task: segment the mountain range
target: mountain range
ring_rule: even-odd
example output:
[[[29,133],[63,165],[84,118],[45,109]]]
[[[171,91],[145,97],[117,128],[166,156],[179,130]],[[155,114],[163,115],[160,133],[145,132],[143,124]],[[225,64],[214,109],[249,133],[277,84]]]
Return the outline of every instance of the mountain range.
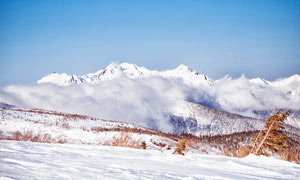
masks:
[[[190,68],[184,65],[179,65],[176,69],[162,71],[150,70],[144,67],[140,67],[134,64],[124,63],[111,63],[111,64],[95,73],[90,73],[83,76],[54,73],[50,74],[37,81],[38,84],[52,83],[61,86],[68,86],[76,84],[99,84],[120,78],[139,79],[148,80],[146,79],[157,77],[169,80],[180,80],[190,89],[197,89],[186,96],[184,100],[192,103],[204,105],[216,109],[246,116],[250,116],[257,119],[263,119],[280,108],[286,109],[290,108],[294,110],[287,123],[295,127],[300,128],[300,75],[296,74],[286,78],[281,78],[274,81],[269,81],[262,78],[247,79],[243,74],[240,78],[234,79],[229,76],[226,76],[220,79],[214,80],[203,74],[201,74]],[[189,111],[193,112],[194,107],[187,108],[182,108],[172,114],[182,114],[181,111]],[[198,95],[200,91],[202,94]]]
[[[144,67],[140,67],[134,64],[124,63],[111,63],[106,67],[94,73],[90,73],[85,75],[77,76],[79,75],[71,75],[64,73],[58,73],[54,72],[44,77],[37,81],[38,84],[47,83],[51,83],[56,84],[62,86],[67,86],[73,84],[80,84],[84,83],[95,84],[100,83],[104,81],[125,76],[132,79],[141,78],[147,78],[156,76],[166,78],[180,78],[186,83],[190,85],[213,85],[221,82],[224,78],[214,80],[203,74],[201,74],[190,68],[182,64],[175,69],[162,71],[150,70]],[[265,87],[280,88],[285,90],[291,97],[293,96],[298,97],[300,94],[300,74],[296,74],[286,78],[281,78],[274,81],[269,81],[263,78],[259,78],[249,79],[249,82]]]
[[[219,88],[221,84],[222,88],[224,88],[223,84],[229,84],[228,81],[235,80],[228,75],[220,79],[214,80],[203,74],[201,74],[190,68],[182,64],[175,69],[162,71],[150,70],[144,67],[140,67],[134,64],[124,63],[111,63],[106,67],[94,73],[90,73],[85,75],[77,76],[79,75],[69,75],[65,73],[52,73],[44,77],[37,81],[38,84],[49,83],[55,84],[61,86],[68,86],[72,84],[98,84],[102,82],[120,78],[124,77],[132,79],[145,79],[153,77],[159,77],[167,79],[177,79],[181,80],[190,87],[203,88],[211,87],[214,88]],[[249,86],[249,91],[253,86],[253,88],[258,89],[258,88],[271,91],[275,90],[277,95],[281,96],[289,100],[293,101],[291,109],[295,109],[300,110],[300,74],[296,74],[286,78],[281,78],[274,81],[269,81],[263,78],[259,78],[247,79],[243,74],[240,79],[243,77],[247,84],[242,84],[242,86]],[[225,89],[230,88],[230,84],[227,88],[225,85]],[[256,99],[255,91],[253,95]],[[296,106],[294,102],[297,102]]]
[[[60,74],[58,73],[53,73],[46,76],[37,81],[38,84],[45,83],[53,83],[62,86],[67,86],[73,84],[80,84],[84,83],[95,84],[100,83],[104,81],[110,80],[124,76],[132,79],[141,78],[157,77],[170,78],[180,78],[186,83],[192,85],[213,85],[213,80],[202,74],[200,74],[188,67],[184,65],[180,65],[176,68],[172,70],[160,71],[153,70],[149,70],[143,67],[140,67],[134,64],[124,63],[119,64],[117,63],[111,63],[111,64],[95,73],[88,73],[90,74],[80,76],[76,75],[69,75],[65,73]]]

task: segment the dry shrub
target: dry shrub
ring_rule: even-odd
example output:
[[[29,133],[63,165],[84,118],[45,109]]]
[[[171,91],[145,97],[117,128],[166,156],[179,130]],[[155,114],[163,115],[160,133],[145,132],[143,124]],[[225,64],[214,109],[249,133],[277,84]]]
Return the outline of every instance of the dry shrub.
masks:
[[[202,149],[201,152],[208,154],[207,150],[206,149]]]
[[[251,146],[241,146],[237,152],[235,156],[236,157],[241,158],[245,157],[249,155],[251,150]]]
[[[61,124],[61,127],[66,129],[70,129],[70,125],[67,123],[65,122]]]
[[[65,139],[59,138],[58,141],[57,139],[55,143],[64,144],[68,143],[67,142],[67,140]]]
[[[161,142],[157,142],[151,139],[150,142],[151,142],[155,145],[161,148],[163,148],[167,146],[167,144]]]
[[[136,133],[141,134],[156,135],[162,137],[168,138],[174,140],[185,139],[181,137],[186,135],[180,135],[164,133],[162,132],[149,129],[145,128],[130,128],[126,127],[108,128],[104,128],[100,126],[101,127],[97,126],[99,127],[93,127],[89,130],[96,132],[103,132],[114,131],[119,132]],[[193,136],[191,137],[196,139],[199,137]]]
[[[288,150],[281,151],[280,154],[280,159],[288,161],[293,162],[300,164],[300,150],[293,151],[292,149],[286,149]]]
[[[231,156],[232,150],[231,152],[231,148],[225,148],[223,151],[223,155],[226,156]]]
[[[226,146],[222,148],[224,149],[220,151],[223,152],[220,154],[225,156],[234,157],[236,155],[237,151],[235,147],[228,147]]]
[[[19,131],[15,131],[17,132],[12,133],[12,135],[11,139],[7,139],[10,140],[22,141],[23,139],[22,133]]]
[[[119,136],[114,136],[112,140],[111,141],[107,141],[103,144],[106,145],[112,146],[127,147],[141,149],[142,147],[142,145],[141,140],[136,140],[131,137],[128,133],[122,132],[121,133]]]
[[[178,153],[176,154],[184,155],[184,152],[186,148],[185,142],[180,140],[179,139],[178,143],[175,144],[175,149],[173,153],[174,154],[175,154]]]
[[[98,126],[100,127],[93,127],[89,130],[96,132],[102,132],[107,131],[105,130],[109,128],[105,128]]]
[[[68,142],[67,141],[66,139],[58,138],[56,139],[51,137],[51,135],[47,133],[37,132],[39,133],[34,134],[32,130],[23,130],[22,132],[20,131],[16,131],[11,133],[11,136],[7,136],[7,137],[2,136],[0,139],[5,140],[25,141],[37,142],[46,143],[59,143],[63,144]]]
[[[146,149],[147,145],[146,147],[146,142],[144,140],[141,145],[142,150],[143,149]]]
[[[200,143],[199,145],[198,141],[196,141],[193,139],[188,139],[183,142],[185,142],[186,150],[187,151],[189,151],[193,149],[198,150],[200,149]]]

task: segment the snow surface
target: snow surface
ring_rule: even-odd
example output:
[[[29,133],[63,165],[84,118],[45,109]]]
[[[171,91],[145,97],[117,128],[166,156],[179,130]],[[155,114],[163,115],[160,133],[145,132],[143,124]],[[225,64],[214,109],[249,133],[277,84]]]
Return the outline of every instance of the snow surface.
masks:
[[[155,179],[164,180],[169,179],[194,180],[198,179],[215,180],[237,179],[241,180],[278,179],[283,179],[296,180],[300,179],[300,165],[289,162],[266,157],[260,157],[251,155],[242,159],[220,156],[201,154],[195,154],[191,153],[184,156],[178,155],[174,155],[169,152],[162,152],[151,150],[144,150],[106,146],[58,144],[48,144],[27,142],[9,141],[0,141],[0,179],[5,180],[20,179],[25,180],[40,179],[38,180],[51,179],[121,179],[127,180],[138,179]]]

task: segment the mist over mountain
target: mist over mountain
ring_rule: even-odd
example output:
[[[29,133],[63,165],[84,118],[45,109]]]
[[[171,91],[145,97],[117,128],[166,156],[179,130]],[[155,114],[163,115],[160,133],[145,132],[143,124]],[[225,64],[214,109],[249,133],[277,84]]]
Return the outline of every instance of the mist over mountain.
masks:
[[[296,74],[287,78],[282,78],[275,81],[270,81],[260,78],[248,79],[243,75],[239,78],[233,78],[228,75],[218,80],[213,80],[205,75],[199,73],[184,65],[180,65],[175,69],[163,71],[149,70],[143,67],[138,67],[137,65],[126,63],[112,63],[105,68],[98,71],[98,72],[80,76],[54,73],[46,76],[37,81],[38,84],[47,83],[51,83],[63,86],[67,86],[73,84],[98,84],[107,81],[124,77],[132,79],[147,79],[155,77],[164,78],[170,80],[176,80],[183,81],[184,85],[191,89],[197,89],[195,95],[191,94],[187,94],[186,100],[207,105],[207,106],[246,114],[248,110],[251,116],[251,110],[266,110],[280,108],[292,108],[297,110],[300,109],[300,75]],[[197,97],[197,95],[201,95],[208,96],[208,98],[201,97]]]
[[[5,87],[0,90],[0,101],[20,107],[31,108],[42,108],[52,110],[57,110],[70,113],[76,113],[85,114],[102,118],[128,122],[147,127],[169,132],[177,131],[179,127],[173,126],[170,122],[170,116],[174,123],[179,123],[183,120],[194,118],[198,122],[208,117],[192,117],[201,111],[198,106],[180,106],[180,104],[187,102],[204,105],[208,107],[255,118],[264,118],[280,108],[287,109],[292,108],[294,112],[287,122],[291,125],[298,128],[300,127],[300,118],[299,114],[300,108],[300,76],[297,74],[287,78],[282,78],[275,81],[269,81],[261,78],[249,79],[243,75],[238,78],[234,78],[227,76],[217,80],[213,80],[206,76],[197,72],[186,66],[181,65],[172,70],[161,71],[151,70],[133,64],[123,63],[113,63],[96,72],[81,76],[55,73],[50,74],[38,80],[36,84],[30,85],[12,85]],[[210,118],[208,125],[212,122],[216,122],[216,118]],[[200,123],[198,128],[200,129],[205,126]],[[189,117],[186,116],[182,113],[187,113]]]

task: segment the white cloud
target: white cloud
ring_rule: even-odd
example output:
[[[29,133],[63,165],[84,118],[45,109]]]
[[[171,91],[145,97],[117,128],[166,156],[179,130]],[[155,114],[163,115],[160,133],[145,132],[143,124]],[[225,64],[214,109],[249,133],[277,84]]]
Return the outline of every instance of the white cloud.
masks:
[[[123,121],[132,123],[169,132],[172,130],[167,120],[164,116],[167,109],[172,106],[178,101],[182,101],[184,98],[183,90],[185,86],[182,81],[178,80],[171,81],[163,78],[138,79],[134,80],[124,77],[121,78],[102,82],[104,83],[92,85],[88,84],[75,85],[64,87],[51,84],[43,84],[28,86],[13,85],[6,87],[0,91],[0,101],[10,103],[20,107],[33,108],[40,108],[52,110],[56,110],[71,113],[85,114],[111,120]]]
[[[254,83],[250,81],[243,75],[239,78],[233,79],[227,76],[221,79],[216,83],[214,87],[208,90],[215,99],[218,105],[223,109],[227,111],[240,113],[248,115],[254,116],[253,111],[259,111],[276,110],[280,108],[288,109],[291,108],[295,110],[300,110],[300,103],[299,99],[289,98],[286,92],[279,88],[277,88],[271,85],[265,84]]]

